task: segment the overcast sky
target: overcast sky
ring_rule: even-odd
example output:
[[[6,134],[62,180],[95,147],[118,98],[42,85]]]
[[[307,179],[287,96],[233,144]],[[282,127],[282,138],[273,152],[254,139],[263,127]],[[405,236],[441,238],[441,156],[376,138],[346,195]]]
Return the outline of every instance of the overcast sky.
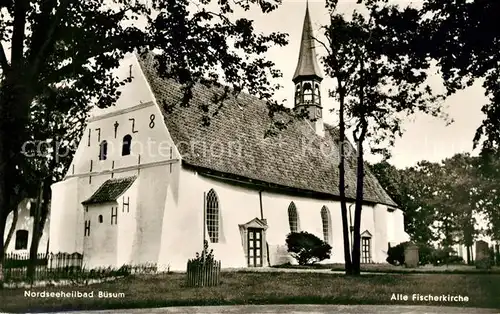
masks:
[[[446,111],[455,122],[449,126],[442,120],[423,115],[417,116],[413,119],[409,119],[404,123],[405,132],[402,138],[398,138],[392,151],[393,157],[390,162],[399,168],[413,165],[422,160],[438,161],[460,152],[472,152],[472,141],[475,131],[483,119],[481,108],[487,101],[480,83],[449,98],[445,103]],[[277,11],[264,15],[257,10],[247,13],[248,17],[254,19],[257,30],[265,32],[279,31],[289,33],[289,45],[283,48],[278,47],[269,52],[269,57],[283,73],[283,77],[280,83],[285,87],[276,94],[278,99],[286,98],[290,107],[293,103],[293,85],[291,80],[296,67],[302,28],[306,4],[306,0],[283,0],[283,4]],[[324,6],[324,0],[309,0],[309,6],[311,18],[316,37],[322,38],[320,27],[328,22],[328,12]],[[335,106],[332,99],[326,97],[331,80],[324,78],[322,85],[322,102],[324,109],[323,115],[326,123],[337,124],[338,118],[328,110]],[[349,14],[356,8],[360,7],[355,0],[339,0],[341,12]],[[323,51],[321,46],[317,44],[317,54],[322,55]],[[436,75],[436,86],[440,86],[440,78]],[[398,1],[402,6],[411,2]],[[377,159],[370,156],[369,161],[374,161]]]

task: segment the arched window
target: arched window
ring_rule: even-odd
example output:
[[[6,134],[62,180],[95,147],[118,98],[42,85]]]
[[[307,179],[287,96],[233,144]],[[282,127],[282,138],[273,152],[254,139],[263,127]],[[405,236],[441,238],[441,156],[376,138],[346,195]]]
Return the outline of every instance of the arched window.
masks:
[[[321,209],[321,216],[323,232],[323,238],[326,243],[329,243],[330,239],[330,214],[328,208],[325,206],[324,205]]]
[[[107,140],[106,142],[105,140],[101,142],[100,145],[99,160],[106,160],[107,158],[107,151],[108,147]]]
[[[296,104],[299,104],[301,100],[301,89],[300,84],[297,84],[296,87],[295,96],[295,100]]]
[[[130,155],[131,152],[131,148],[132,136],[128,134],[123,137],[122,150],[122,156]]]
[[[305,83],[303,86],[303,92],[304,102],[305,104],[310,103],[312,103],[313,99],[313,91],[312,87],[310,83]]]
[[[15,248],[16,250],[20,250],[27,249],[28,245],[28,231],[26,230],[17,230],[16,233]]]
[[[297,210],[295,205],[292,201],[288,208],[288,214],[290,230],[293,234],[294,233],[298,232],[298,219]]]
[[[218,198],[214,190],[212,188],[208,193],[206,197],[206,222],[208,233],[211,243],[219,243],[219,205]]]
[[[101,215],[98,216],[99,223],[103,223],[103,216]]]
[[[319,84],[317,84],[316,83],[314,92],[315,98],[315,103],[320,103],[320,91]]]

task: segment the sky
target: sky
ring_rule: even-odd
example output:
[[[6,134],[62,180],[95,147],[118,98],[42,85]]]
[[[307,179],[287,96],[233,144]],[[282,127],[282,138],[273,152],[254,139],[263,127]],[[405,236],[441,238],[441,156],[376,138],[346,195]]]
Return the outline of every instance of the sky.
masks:
[[[393,156],[389,162],[399,168],[411,166],[422,160],[437,161],[450,157],[457,153],[468,152],[475,154],[472,150],[472,141],[476,130],[480,125],[484,117],[481,108],[487,101],[480,83],[479,83],[448,98],[443,105],[447,107],[445,111],[454,122],[447,127],[444,120],[420,114],[406,119],[403,125],[405,131],[402,137],[397,139],[394,146],[391,150]],[[277,68],[283,72],[283,78],[277,81],[284,87],[276,93],[277,100],[286,99],[289,107],[293,106],[293,84],[291,80],[294,73],[298,58],[300,41],[306,5],[306,0],[283,0],[283,4],[274,12],[267,14],[263,14],[256,10],[250,12],[245,15],[254,20],[256,30],[266,33],[278,31],[289,34],[289,44],[284,47],[277,47],[268,52],[268,58],[275,62]],[[309,8],[315,36],[321,39],[321,26],[327,24],[329,15],[327,10],[324,6],[324,0],[309,0]],[[322,83],[322,96],[323,114],[325,122],[336,125],[339,119],[328,110],[337,106],[332,99],[327,97],[328,93],[328,87],[332,85],[332,80],[326,77]],[[339,0],[339,11],[350,15],[353,10],[360,7],[355,0]],[[432,74],[431,85],[439,88],[442,84],[439,75]],[[319,58],[325,52],[319,43],[315,48]],[[376,156],[367,156],[368,161],[374,162],[380,159]],[[411,1],[398,1],[398,5],[407,5]]]
[[[445,121],[422,114],[407,118],[403,125],[404,133],[402,137],[396,139],[395,145],[391,149],[392,157],[389,161],[398,168],[402,168],[415,165],[418,161],[425,160],[436,162],[462,152],[472,152],[472,141],[476,130],[480,125],[484,117],[481,107],[488,101],[479,82],[468,89],[459,92],[446,100],[444,105],[450,118],[455,122],[447,127]],[[277,68],[283,73],[283,77],[276,82],[284,87],[275,94],[277,100],[287,99],[286,105],[292,108],[294,87],[291,80],[297,63],[303,22],[307,0],[283,0],[282,5],[276,10],[265,15],[258,9],[254,9],[247,12],[235,12],[236,17],[243,16],[255,21],[254,25],[256,30],[263,33],[280,32],[289,34],[289,44],[284,47],[276,47],[267,52],[267,57],[275,63]],[[315,36],[321,40],[321,26],[327,24],[329,17],[324,0],[309,0],[309,8]],[[338,125],[338,117],[329,110],[338,106],[332,99],[327,97],[329,86],[333,86],[331,78],[325,77],[322,83],[322,94],[323,115],[325,122],[334,125]],[[356,4],[356,0],[339,0],[339,11],[350,16],[354,9],[362,9],[362,5]],[[396,3],[402,6],[410,5],[419,5],[419,1],[389,0],[390,3]],[[433,75],[432,80],[437,87],[441,86],[439,75]],[[316,50],[318,54],[318,60],[324,53],[323,48],[318,43]],[[379,161],[379,157],[367,154],[367,160],[373,162]],[[130,0],[145,2],[152,0]]]

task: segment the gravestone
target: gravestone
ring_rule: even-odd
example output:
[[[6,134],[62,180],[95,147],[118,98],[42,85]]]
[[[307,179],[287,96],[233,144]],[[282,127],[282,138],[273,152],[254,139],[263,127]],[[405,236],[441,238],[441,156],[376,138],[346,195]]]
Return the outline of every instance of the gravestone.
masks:
[[[404,251],[405,259],[405,266],[408,268],[414,268],[418,267],[419,263],[419,250],[417,245],[413,243],[409,243],[405,248],[405,253]]]
[[[475,260],[476,268],[481,269],[487,269],[491,268],[491,264],[488,243],[482,240],[480,240],[476,242],[476,252]]]

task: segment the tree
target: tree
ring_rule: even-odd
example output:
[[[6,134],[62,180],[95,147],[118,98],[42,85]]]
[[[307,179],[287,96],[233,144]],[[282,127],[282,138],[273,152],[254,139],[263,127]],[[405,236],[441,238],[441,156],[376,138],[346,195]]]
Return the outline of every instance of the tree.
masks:
[[[455,1],[451,0],[424,0],[421,8],[404,7],[392,6],[390,10],[383,11],[376,18],[378,24],[388,28],[395,28],[401,31],[413,28],[416,21],[419,31],[410,39],[413,43],[409,48],[421,56],[425,56],[436,60],[449,95],[470,86],[479,79],[483,80],[482,84],[490,101],[481,109],[487,116],[478,128],[474,141],[474,146],[478,145],[484,139],[483,148],[498,148],[500,141],[500,56],[498,52],[500,48],[500,32],[497,26],[500,15],[500,3],[496,0]]]
[[[435,219],[435,214],[434,209],[427,202],[434,186],[433,178],[425,175],[423,170],[428,164],[421,161],[416,167],[412,167],[403,169],[398,169],[391,165],[387,161],[383,161],[370,166],[370,169],[384,189],[404,213],[405,230],[409,235],[412,241],[424,245],[428,245],[435,239],[430,228]]]
[[[354,234],[352,254],[352,273],[358,276],[360,272],[360,248],[361,242],[360,233],[361,215],[364,191],[363,186],[365,173],[364,148],[365,141],[369,140],[372,151],[388,154],[386,150],[379,148],[381,144],[393,144],[396,135],[401,135],[401,117],[410,115],[418,111],[437,115],[441,110],[436,104],[437,98],[430,87],[425,85],[427,76],[426,71],[429,67],[428,61],[413,53],[408,47],[411,43],[408,39],[417,28],[415,24],[413,30],[407,29],[403,32],[398,32],[398,29],[384,28],[374,22],[373,16],[377,16],[381,10],[387,10],[386,6],[380,6],[374,1],[367,1],[366,6],[369,12],[369,19],[355,11],[350,22],[335,12],[337,1],[328,1],[331,15],[331,22],[327,29],[327,36],[330,40],[329,44],[335,48],[343,47],[345,66],[350,72],[341,71],[334,61],[336,57],[330,58],[330,64],[327,56],[325,64],[330,68],[329,76],[345,79],[343,87],[347,91],[345,96],[346,114],[353,130],[353,136],[357,146],[356,189],[356,201],[354,219]],[[327,48],[328,57],[340,50]]]
[[[286,242],[288,250],[291,254],[297,261],[300,265],[304,265],[313,264],[321,261],[325,259],[330,258],[330,254],[332,247],[327,243],[320,239],[316,236],[307,232],[293,232],[287,235]]]
[[[193,84],[218,85],[223,81],[229,82],[235,93],[244,90],[269,101],[270,106],[280,107],[270,99],[276,86],[271,84],[267,75],[277,78],[281,74],[273,68],[274,64],[262,57],[271,45],[286,45],[286,36],[282,34],[256,34],[251,21],[245,18],[233,19],[229,17],[236,7],[246,10],[258,6],[265,14],[277,8],[273,1],[252,0],[236,3],[221,0],[214,5],[211,0],[147,1],[145,5],[138,1],[111,0],[106,4],[98,0],[79,1],[63,0],[7,0],[1,2],[0,38],[3,42],[0,51],[0,287],[3,279],[4,234],[6,218],[11,210],[17,186],[20,194],[29,170],[33,166],[22,153],[22,144],[31,138],[29,126],[33,101],[46,96],[49,90],[64,86],[81,93],[81,99],[87,101],[92,100],[99,107],[111,106],[119,95],[117,88],[127,83],[116,78],[111,70],[117,67],[124,54],[136,50],[157,50],[158,69],[160,76],[174,79],[185,86],[184,104],[188,104]],[[141,18],[145,24],[143,30],[129,25]],[[11,52],[8,57],[4,42]],[[56,107],[63,113],[67,109]]]

